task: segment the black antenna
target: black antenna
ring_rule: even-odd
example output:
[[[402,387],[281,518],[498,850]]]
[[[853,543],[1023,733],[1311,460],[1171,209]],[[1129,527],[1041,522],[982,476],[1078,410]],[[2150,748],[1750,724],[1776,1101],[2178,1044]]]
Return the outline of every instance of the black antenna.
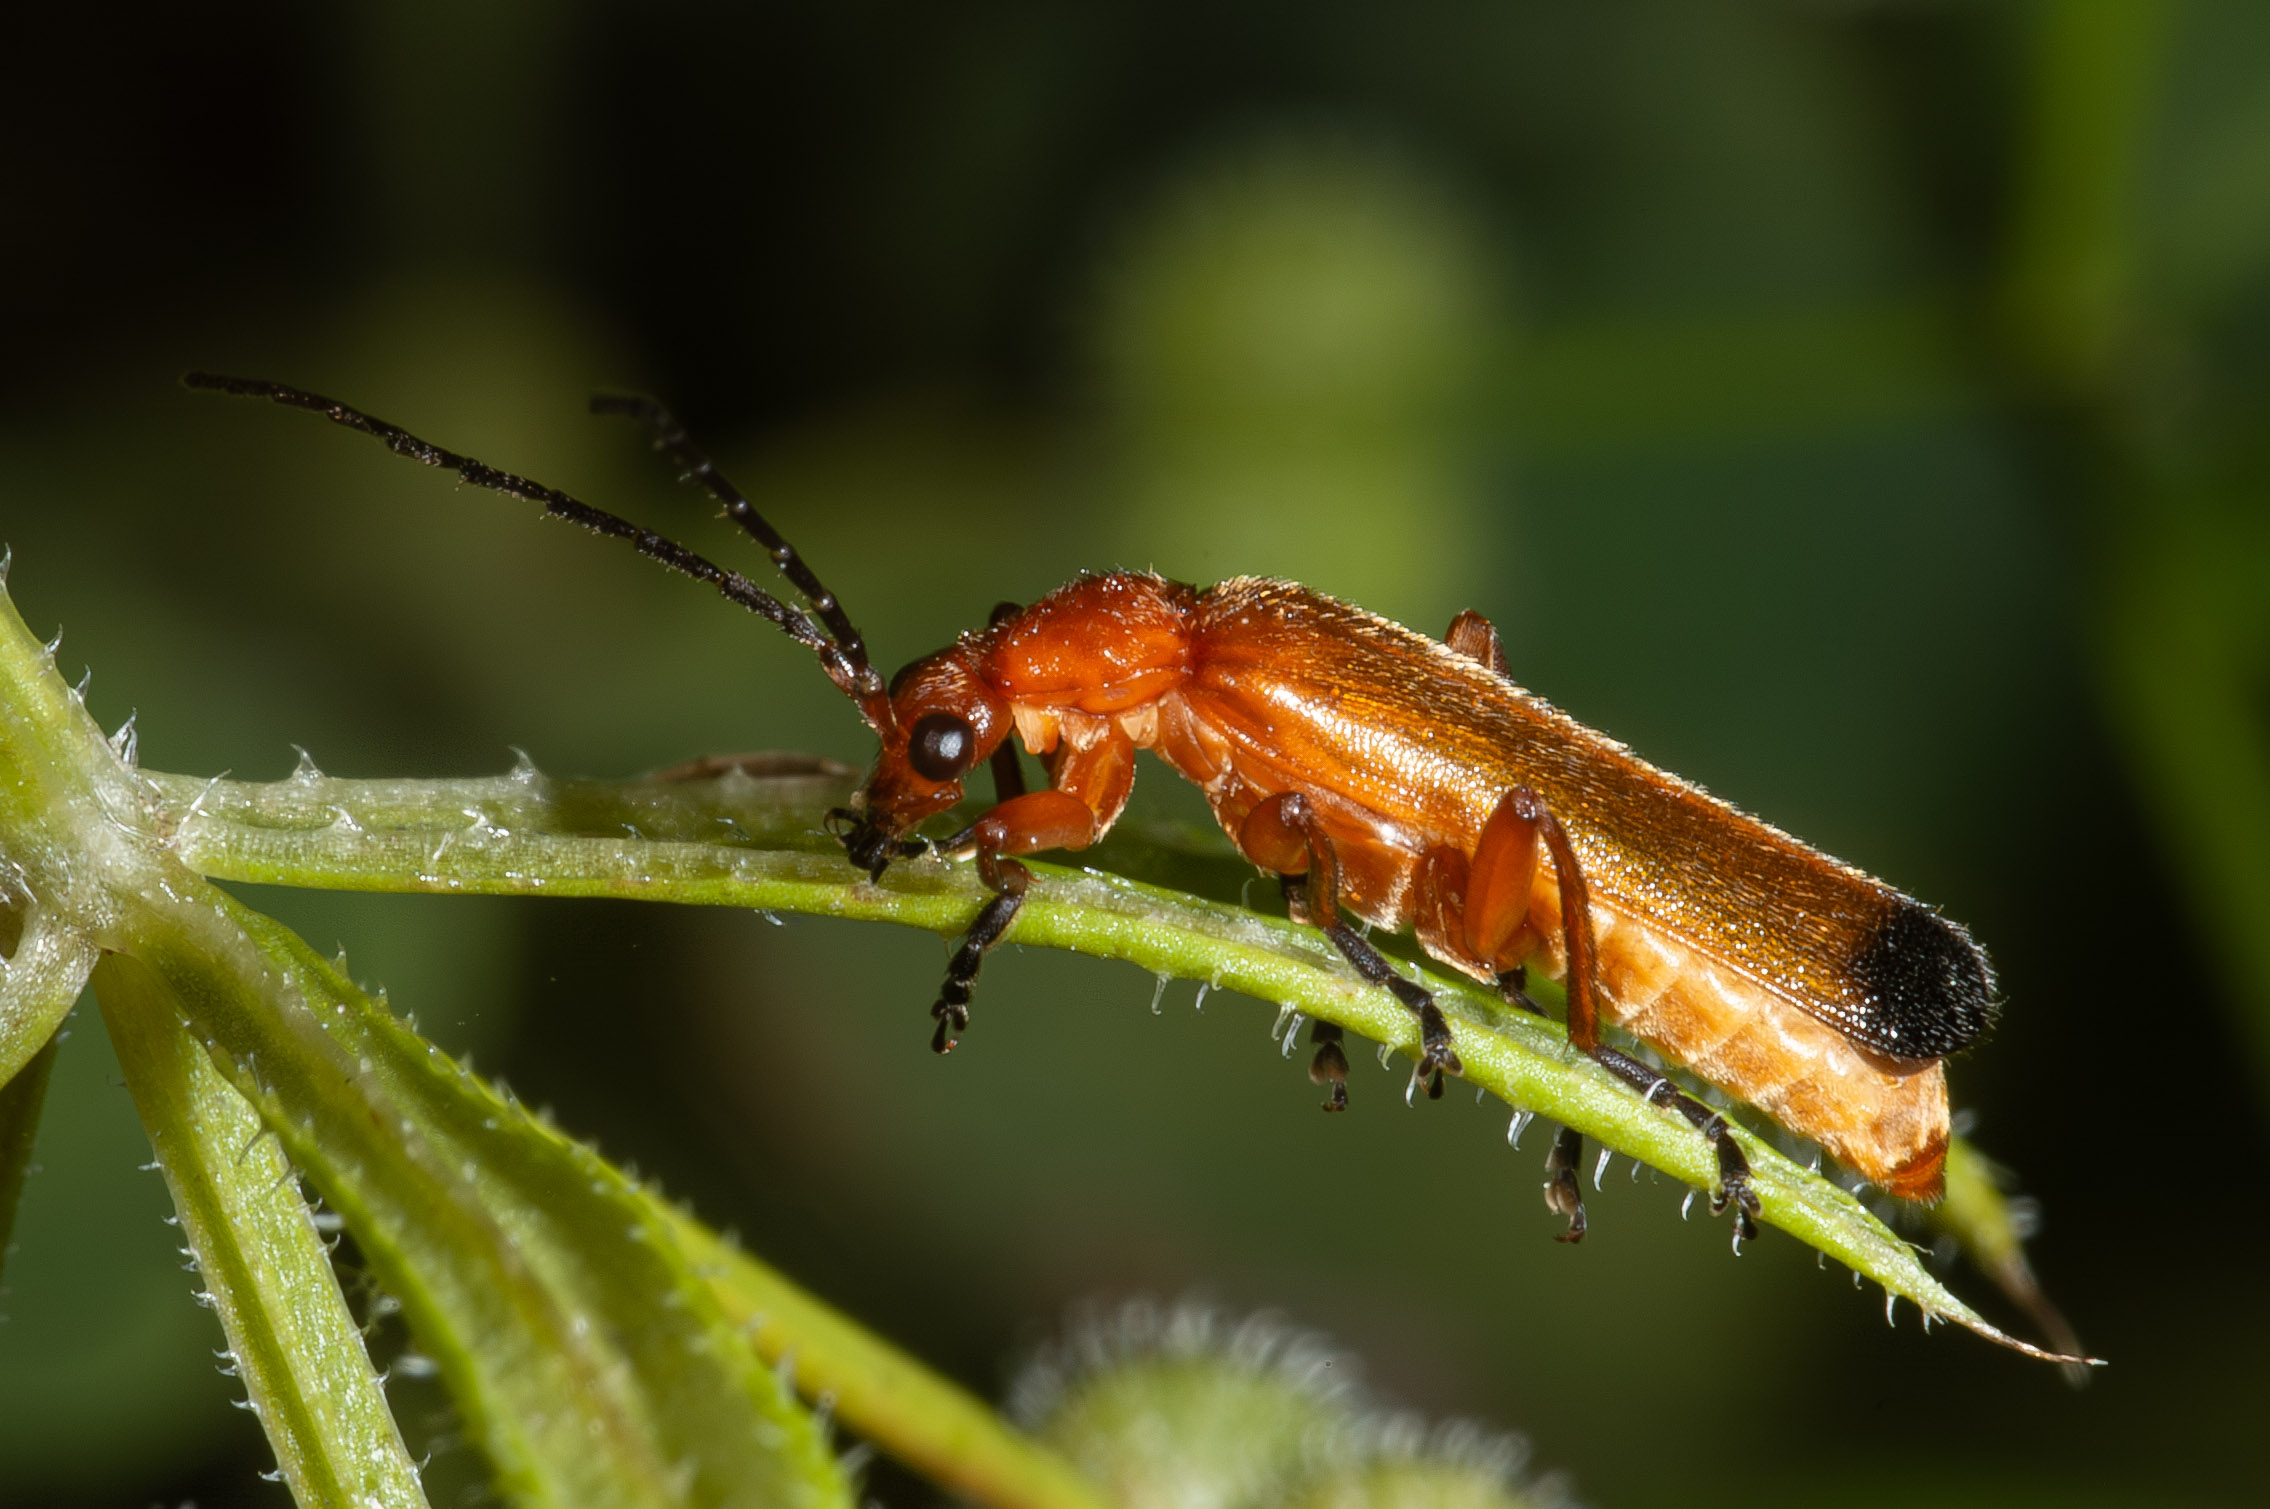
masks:
[[[864,643],[833,594],[828,591],[792,546],[782,538],[692,440],[670,411],[657,401],[643,396],[600,394],[590,400],[590,411],[597,415],[615,415],[633,418],[646,427],[656,448],[665,452],[685,471],[682,480],[696,480],[724,506],[727,515],[768,551],[778,568],[795,585],[827,627],[837,644],[850,654],[864,658]]]
[[[629,414],[646,422],[656,441],[726,504],[729,515],[763,545],[827,626],[825,634],[809,614],[758,588],[754,583],[661,535],[562,492],[440,447],[396,426],[321,395],[270,381],[191,371],[182,380],[190,388],[256,398],[321,414],[331,421],[377,439],[395,454],[458,474],[465,482],[543,506],[547,514],[628,542],[641,553],[672,570],[714,586],[723,597],[768,621],[817,654],[829,678],[854,701],[871,727],[886,732],[892,718],[883,680],[869,663],[862,640],[834,598],[794,551],[692,444],[666,410],[649,400],[606,397],[593,400],[593,412]]]

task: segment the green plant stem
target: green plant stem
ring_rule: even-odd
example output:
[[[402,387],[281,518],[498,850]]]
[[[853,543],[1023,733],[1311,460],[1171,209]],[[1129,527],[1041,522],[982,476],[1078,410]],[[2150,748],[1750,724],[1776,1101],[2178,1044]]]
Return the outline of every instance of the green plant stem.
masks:
[[[134,834],[153,809],[152,792],[122,765],[75,695],[53,671],[54,646],[40,644],[0,593],[0,956],[0,1085],[8,1082],[45,1047],[84,989],[109,925],[132,900],[115,893],[104,860],[130,853]],[[0,554],[0,587],[5,583],[8,561]]]
[[[819,830],[821,814],[846,786],[836,780],[557,783],[526,767],[489,781],[348,781],[305,770],[280,783],[253,784],[153,775],[178,814],[174,847],[186,865],[215,878],[342,889],[620,897],[801,912],[895,922],[947,934],[964,928],[987,894],[966,865],[902,863],[871,884]],[[1411,1057],[1418,1047],[1416,1022],[1388,993],[1365,986],[1312,929],[1114,877],[1035,863],[1036,882],[1009,936],[1016,942],[1126,960],[1157,975],[1204,980],[1349,1029]],[[1453,1022],[1467,1079],[1519,1110],[1545,1115],[1703,1191],[1716,1184],[1715,1152],[1684,1121],[1648,1103],[1569,1045],[1560,1026],[1517,1013],[1462,982],[1418,971]],[[1746,1132],[1739,1133],[1767,1221],[1916,1304],[1928,1320],[1950,1320],[2031,1356],[2054,1357],[1998,1330],[1944,1289],[1908,1246],[1846,1191]]]
[[[821,1426],[800,1408],[678,1244],[680,1221],[649,1191],[495,1092],[403,1026],[288,931],[242,907],[183,864],[181,834],[198,823],[198,793],[170,800],[179,782],[152,781],[102,735],[5,598],[0,600],[0,874],[10,882],[0,912],[19,939],[52,938],[55,947],[14,952],[54,967],[9,973],[9,1041],[43,1042],[84,981],[83,964],[106,952],[105,1001],[136,1094],[271,1438],[305,1503],[350,1502],[369,1465],[342,1454],[327,1407],[340,1365],[370,1366],[359,1344],[305,1345],[323,1329],[306,1287],[283,1281],[294,1239],[312,1235],[291,1169],[303,1171],[344,1218],[371,1267],[401,1302],[512,1500],[535,1505],[840,1504],[850,1496]],[[1029,1508],[1095,1509],[1090,1493],[1029,1494]],[[321,1247],[301,1277],[342,1306]],[[661,818],[685,815],[682,802],[661,800]],[[391,1432],[374,1378],[367,1394]],[[427,805],[448,785],[414,793]]]
[[[681,1212],[675,1222],[680,1242],[761,1357],[793,1374],[794,1386],[808,1398],[832,1400],[837,1417],[931,1481],[974,1501],[1004,1509],[1106,1509],[1107,1500],[1062,1457],[1008,1428],[986,1404],[898,1351]]]

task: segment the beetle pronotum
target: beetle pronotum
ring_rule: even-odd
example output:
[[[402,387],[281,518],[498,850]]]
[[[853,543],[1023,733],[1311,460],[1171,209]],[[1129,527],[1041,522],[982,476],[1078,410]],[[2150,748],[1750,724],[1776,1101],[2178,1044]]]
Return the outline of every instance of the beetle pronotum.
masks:
[[[933,1006],[935,1050],[955,1047],[983,958],[1013,922],[1030,878],[1016,855],[1092,845],[1125,809],[1140,748],[1198,784],[1239,852],[1282,880],[1293,916],[1319,928],[1364,979],[1393,993],[1419,1020],[1422,1047],[1413,1075],[1434,1096],[1460,1067],[1452,1032],[1427,990],[1397,974],[1346,918],[1415,932],[1426,953],[1534,1011],[1521,989],[1530,962],[1565,980],[1569,1040],[1643,1095],[1691,1121],[1717,1148],[1716,1210],[1733,1207],[1737,1239],[1755,1233],[1748,1165],[1722,1117],[1601,1037],[1604,1019],[1805,1137],[1896,1197],[1926,1201],[1940,1194],[1950,1126],[1941,1060],[1976,1039],[1996,1010],[1991,968],[1965,930],[1926,906],[1653,767],[1511,683],[1496,631],[1478,613],[1461,613],[1440,642],[1292,583],[1240,577],[1202,590],[1138,572],[1086,575],[907,666],[887,686],[834,595],[659,406],[645,399],[598,397],[593,411],[630,416],[766,550],[809,607],[797,608],[677,543],[556,490],[456,454],[332,400],[267,381],[190,374],[189,385],[306,408],[380,440],[392,450],[601,533],[714,588],[809,648],[880,740],[880,755],[852,807],[835,815],[850,861],[876,878],[896,859],[929,851],[974,862],[993,896],[972,922]],[[1586,1219],[1577,1179],[1582,1139],[1564,1127],[1549,1154],[1546,1198],[1580,1240]],[[990,761],[999,800],[963,832],[931,845],[914,830],[962,801],[966,776]],[[1344,1108],[1347,1066],[1337,1026],[1315,1024],[1312,1074]],[[1010,736],[1048,764],[1050,788],[1026,792]]]

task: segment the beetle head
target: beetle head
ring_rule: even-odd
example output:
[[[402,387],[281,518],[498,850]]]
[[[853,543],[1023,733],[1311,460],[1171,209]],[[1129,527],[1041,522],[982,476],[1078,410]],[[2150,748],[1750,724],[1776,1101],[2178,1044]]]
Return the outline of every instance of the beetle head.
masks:
[[[997,749],[1013,727],[1009,705],[977,672],[975,655],[966,646],[958,645],[907,665],[890,685],[890,724],[879,730],[881,746],[877,761],[850,812],[852,823],[844,838],[849,859],[877,879],[893,858],[920,849],[906,838],[921,822],[961,802],[966,775]]]

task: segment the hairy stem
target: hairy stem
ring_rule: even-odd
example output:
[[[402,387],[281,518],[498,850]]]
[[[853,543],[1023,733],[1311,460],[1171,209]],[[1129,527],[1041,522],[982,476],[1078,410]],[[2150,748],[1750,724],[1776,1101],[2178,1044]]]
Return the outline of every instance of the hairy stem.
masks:
[[[526,765],[503,777],[435,782],[336,780],[307,767],[283,782],[256,784],[151,776],[178,814],[175,849],[188,866],[214,878],[341,889],[619,897],[802,912],[899,923],[947,934],[964,928],[987,894],[967,867],[934,862],[902,863],[875,884],[853,869],[820,830],[820,815],[849,789],[848,777],[820,771],[761,779],[736,771],[701,779],[600,783],[551,781]],[[1010,935],[1015,942],[1126,960],[1152,973],[1207,981],[1354,1031],[1410,1056],[1420,1049],[1415,1019],[1386,992],[1365,986],[1312,929],[1113,876],[1034,864],[1036,881]],[[1455,1024],[1466,1079],[1520,1111],[1544,1115],[1703,1191],[1716,1184],[1715,1150],[1679,1118],[1649,1104],[1569,1045],[1559,1025],[1514,1012],[1463,982],[1415,970]],[[1764,1219],[1916,1305],[1928,1320],[1950,1320],[2031,1356],[2054,1357],[1996,1329],[1940,1285],[1911,1249],[1848,1192],[1743,1131]]]

